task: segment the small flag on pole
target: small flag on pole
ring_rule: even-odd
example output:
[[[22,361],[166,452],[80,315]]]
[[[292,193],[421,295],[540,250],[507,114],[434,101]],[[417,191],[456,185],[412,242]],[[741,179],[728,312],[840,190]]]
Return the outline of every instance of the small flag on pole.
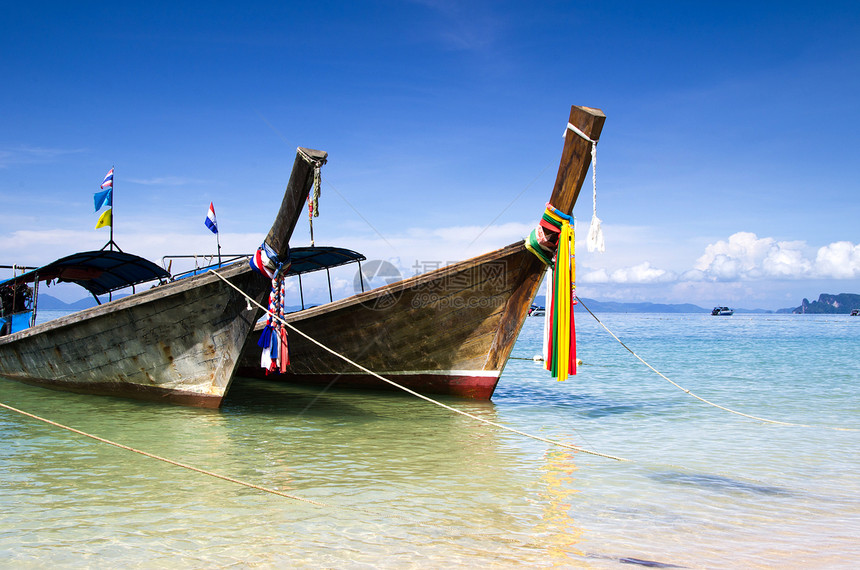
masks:
[[[216,217],[213,203],[210,202],[209,210],[205,219],[205,224],[213,233],[217,234],[218,232]]]
[[[115,169],[111,168],[105,177],[103,182],[99,188],[103,189],[107,187],[113,188],[113,180],[114,170]]]
[[[112,206],[112,187],[109,188],[100,192],[96,192],[94,195],[94,203],[96,212],[100,209],[105,205]]]
[[[109,208],[102,213],[97,222],[95,229],[97,229],[108,226],[112,227],[112,208]]]

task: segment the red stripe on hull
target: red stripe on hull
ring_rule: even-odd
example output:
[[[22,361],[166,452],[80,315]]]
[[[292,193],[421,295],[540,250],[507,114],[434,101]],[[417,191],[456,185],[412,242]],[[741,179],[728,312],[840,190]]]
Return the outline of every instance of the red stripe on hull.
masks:
[[[398,384],[422,394],[434,394],[447,395],[478,400],[490,400],[499,381],[498,376],[477,376],[449,374],[425,374],[421,373],[399,374],[388,376],[383,376]],[[351,389],[392,390],[400,391],[399,389],[371,375],[363,374],[273,374],[266,376],[262,368],[239,368],[237,376],[260,378],[276,382],[292,383],[308,385],[317,385]]]

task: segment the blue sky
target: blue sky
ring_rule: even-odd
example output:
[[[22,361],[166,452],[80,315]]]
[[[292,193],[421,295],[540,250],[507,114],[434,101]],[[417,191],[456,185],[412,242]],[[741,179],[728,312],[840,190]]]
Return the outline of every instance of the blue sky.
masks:
[[[215,204],[224,252],[250,252],[259,244],[279,203],[298,145],[329,151],[319,217],[314,222],[316,244],[341,245],[396,264],[404,274],[478,254],[522,238],[537,222],[554,183],[569,106],[575,104],[601,108],[608,117],[598,149],[597,207],[607,241],[605,254],[588,253],[583,245],[592,209],[588,187],[576,208],[578,294],[595,299],[775,308],[795,306],[822,293],[860,292],[860,236],[858,232],[860,161],[860,9],[854,3],[742,2],[460,2],[423,0],[359,2],[251,2],[5,3],[0,22],[0,264],[40,264],[75,251],[100,248],[108,239],[108,229],[94,230],[93,194],[110,166],[116,166],[115,239],[122,248],[150,258],[215,251],[215,240],[202,223],[210,200]],[[334,278],[341,295],[352,290],[352,269]],[[292,245],[308,244],[307,222],[302,220]],[[83,293],[53,290],[68,301]]]

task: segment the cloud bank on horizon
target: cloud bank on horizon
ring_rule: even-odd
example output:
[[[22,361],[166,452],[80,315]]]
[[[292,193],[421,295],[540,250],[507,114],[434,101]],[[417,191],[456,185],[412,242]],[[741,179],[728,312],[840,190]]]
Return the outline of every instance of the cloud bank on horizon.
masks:
[[[860,274],[860,246],[847,241],[837,242],[814,248],[801,241],[782,241],[741,231],[707,245],[698,257],[690,259],[692,267],[667,269],[648,261],[607,269],[615,263],[612,248],[603,254],[587,253],[583,230],[579,227],[576,254],[578,262],[577,281],[579,295],[628,301],[679,302],[673,295],[681,293],[691,302],[708,306],[715,295],[724,295],[718,299],[759,301],[760,305],[744,307],[777,309],[800,304],[801,296],[757,297],[756,283],[767,283],[767,290],[812,282],[844,283],[846,289],[855,288]],[[508,223],[489,228],[462,226],[443,228],[409,227],[402,232],[380,236],[367,229],[325,240],[326,244],[343,246],[363,253],[370,259],[380,259],[393,263],[404,277],[431,270],[515,242],[533,229],[528,224]],[[123,242],[146,257],[158,260],[162,255],[213,250],[210,235],[171,232],[125,234]],[[0,253],[10,254],[28,247],[59,250],[67,243],[87,244],[91,250],[100,247],[102,239],[91,232],[22,230],[0,238]],[[222,237],[226,252],[243,253],[253,250],[263,237],[263,233],[236,234],[227,232]],[[355,294],[354,266],[338,270],[332,283],[335,298]],[[306,297],[322,299],[328,295],[325,280],[314,280],[306,276],[304,286]],[[69,301],[82,298],[84,294],[75,288],[57,295]],[[294,245],[306,237],[300,228]],[[291,283],[288,290],[297,292],[297,283]],[[806,296],[815,296],[819,292],[843,291],[810,291]],[[611,236],[614,228],[610,224],[605,231]],[[176,244],[182,244],[182,252],[175,250]],[[469,248],[463,246],[475,236]]]
[[[707,245],[703,253],[691,268],[680,273],[654,267],[648,261],[632,266],[613,270],[599,269],[585,274],[581,280],[586,283],[666,283],[678,281],[698,282],[703,281],[753,281],[767,279],[823,279],[848,280],[860,277],[860,246],[847,241],[836,242],[814,249],[802,241],[779,241],[769,237],[760,238],[752,232],[737,232],[726,239]]]

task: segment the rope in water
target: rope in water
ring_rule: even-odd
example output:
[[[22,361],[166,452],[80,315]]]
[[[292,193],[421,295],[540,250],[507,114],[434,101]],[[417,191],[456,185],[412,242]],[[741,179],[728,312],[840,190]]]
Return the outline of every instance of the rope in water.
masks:
[[[696,399],[706,404],[733,414],[758,421],[792,427],[816,428],[840,431],[860,431],[854,428],[849,428],[809,425],[773,420],[752,415],[733,410],[709,401],[693,393],[689,390],[681,386],[663,374],[637,354],[622,341],[577,297],[578,303],[585,308],[588,312],[619,344],[647,367],[659,376],[674,386]]]
[[[121,449],[139,454],[166,463],[226,481],[282,497],[324,507],[331,506],[324,503],[292,495],[273,489],[261,486],[199,468],[137,449],[61,424],[2,403],[0,403],[0,407],[37,420]]]
[[[535,440],[584,453],[618,461],[628,461],[623,458],[602,453],[534,435],[487,420],[447,405],[412,390],[378,374],[370,370],[342,355],[296,328],[285,320],[276,315],[272,315],[274,319],[279,321],[290,329],[326,351],[368,374],[414,396],[438,406],[476,421]],[[246,298],[248,302],[271,314],[268,310],[216,271],[212,270],[214,274]]]

